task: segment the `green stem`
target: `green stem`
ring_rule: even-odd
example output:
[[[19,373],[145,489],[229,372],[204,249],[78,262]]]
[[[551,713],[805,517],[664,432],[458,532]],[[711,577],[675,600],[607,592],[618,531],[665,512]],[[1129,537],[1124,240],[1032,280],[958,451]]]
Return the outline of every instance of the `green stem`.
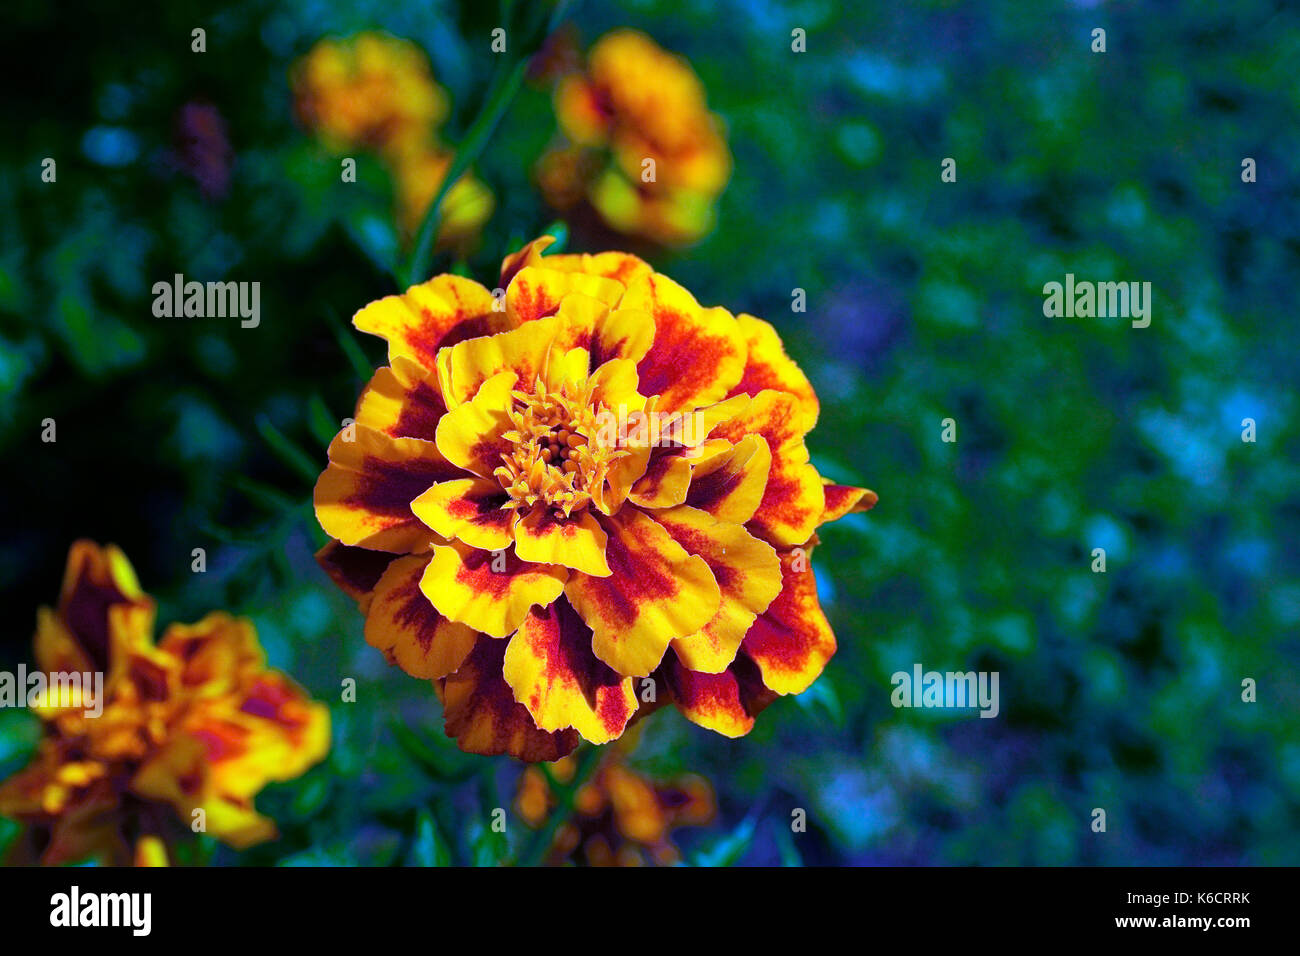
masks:
[[[521,86],[527,70],[529,59],[524,58],[512,66],[503,61],[494,77],[486,106],[476,119],[467,134],[422,221],[414,248],[407,265],[403,285],[407,287],[416,284],[426,271],[432,255],[442,203],[452,187],[483,153],[496,127],[505,114]]]
[[[578,792],[593,772],[601,757],[600,747],[584,743],[573,778],[566,784],[559,784],[554,777],[550,767],[545,764],[538,764],[557,797],[557,805],[541,829],[535,833],[526,853],[520,858],[520,866],[536,866],[541,865],[560,828],[571,816]]]

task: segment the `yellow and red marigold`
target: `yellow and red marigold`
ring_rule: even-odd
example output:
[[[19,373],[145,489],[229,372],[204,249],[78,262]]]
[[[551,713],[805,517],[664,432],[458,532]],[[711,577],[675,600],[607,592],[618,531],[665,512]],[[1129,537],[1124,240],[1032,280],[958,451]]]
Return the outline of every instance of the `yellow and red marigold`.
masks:
[[[381,157],[393,181],[398,225],[408,238],[414,234],[444,180],[453,154],[438,141],[438,130],[450,111],[447,93],[434,80],[424,53],[412,42],[380,33],[367,32],[345,39],[326,38],[317,43],[294,68],[292,79],[297,113],[301,121],[333,152],[367,148]],[[442,208],[437,238],[439,247],[462,247],[474,240],[493,209],[494,199],[487,186],[467,173],[452,186]]]
[[[320,136],[327,147],[335,151],[364,148],[391,156],[415,144],[424,144],[448,116],[449,104],[445,91],[435,82],[423,52],[412,42],[380,33],[364,32],[349,38],[323,38],[296,64],[292,77],[297,113],[303,124]]]
[[[59,606],[39,609],[35,646],[37,669],[47,674],[103,674],[102,712],[93,716],[82,700],[46,699],[38,709],[45,730],[32,763],[0,786],[0,812],[30,825],[19,846],[43,864],[57,864],[93,858],[112,864],[166,864],[169,841],[190,831],[200,808],[206,832],[240,849],[275,836],[275,824],[255,811],[252,799],[267,783],[295,778],[324,756],[329,746],[329,713],[280,672],[268,669],[251,622],[216,611],[193,625],[171,624],[156,645],[152,637],[156,605],[141,589],[131,566],[119,548],[78,541],[70,549]]]
[[[552,761],[575,749],[580,736],[597,744],[616,739],[650,695],[639,678],[653,677],[657,704],[670,697],[689,720],[732,737],[749,732],[756,714],[778,695],[803,692],[835,651],[835,639],[819,605],[808,557],[819,524],[876,503],[872,491],[827,483],[812,466],[804,439],[819,415],[817,397],[770,325],[753,316],[700,306],[689,292],[633,255],[541,255],[553,239],[545,236],[504,260],[500,298],[469,279],[446,274],[360,309],[353,325],[388,340],[389,360],[362,393],[353,424],[336,436],[314,495],[318,521],[334,540],[318,557],[329,573],[362,606],[366,640],[411,675],[431,680],[445,704],[446,731],[470,752]]]
[[[569,861],[595,866],[669,865],[678,862],[681,855],[669,836],[677,828],[709,824],[717,811],[712,786],[699,775],[682,775],[667,781],[652,779],[630,767],[621,752],[612,749],[603,756],[591,779],[577,789],[572,815],[556,833],[545,862],[557,864]],[[515,805],[528,827],[540,828],[556,805],[555,796],[543,772],[531,765],[520,775]],[[552,772],[558,782],[568,784],[576,770],[575,757],[567,757],[556,763]]]
[[[572,73],[559,80],[554,97],[557,120],[565,141],[544,155],[537,166],[537,179],[545,197],[557,209],[566,210],[585,200],[607,224],[618,231],[668,245],[699,239],[712,226],[714,202],[729,178],[731,159],[719,119],[708,110],[702,85],[687,61],[666,51],[643,33],[621,28],[603,36],[591,49],[585,71]]]

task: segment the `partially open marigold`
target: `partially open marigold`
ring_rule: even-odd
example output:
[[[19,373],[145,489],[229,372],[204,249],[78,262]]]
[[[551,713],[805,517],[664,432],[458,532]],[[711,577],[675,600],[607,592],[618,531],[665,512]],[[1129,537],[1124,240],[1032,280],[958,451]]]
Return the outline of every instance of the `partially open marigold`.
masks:
[[[712,226],[714,201],[727,182],[732,162],[719,119],[708,111],[702,84],[687,61],[664,50],[642,32],[620,29],[605,35],[591,48],[586,69],[561,78],[555,93],[555,112],[565,142],[544,155],[537,168],[538,182],[549,203],[562,211],[585,199],[613,229],[667,245],[699,239]]]
[[[807,559],[819,524],[876,503],[871,491],[826,483],[811,464],[804,438],[818,417],[818,399],[771,326],[756,317],[700,306],[689,292],[636,257],[616,252],[543,257],[547,236],[505,259],[501,301],[472,280],[446,274],[362,308],[353,325],[388,340],[390,367],[380,368],[359,399],[355,421],[330,444],[329,465],[314,490],[317,518],[334,540],[318,558],[366,612],[365,639],[411,675],[432,680],[445,704],[446,729],[467,751],[552,761],[574,749],[580,736],[599,744],[618,738],[641,704],[671,698],[690,720],[732,737],[749,732],[756,714],[776,696],[804,691],[836,650]]]
[[[275,836],[275,824],[255,811],[252,799],[267,783],[295,778],[323,757],[329,746],[329,712],[279,672],[268,669],[251,623],[217,612],[192,625],[171,624],[156,645],[153,640],[154,601],[141,591],[133,569],[120,550],[80,540],[71,547],[58,609],[41,608],[35,642],[37,668],[47,674],[103,674],[102,713],[88,713],[85,699],[48,700],[38,709],[46,730],[32,764],[0,785],[0,812],[30,824],[20,847],[44,864],[56,864],[94,858],[115,864],[167,862],[167,845],[202,819],[207,832],[240,849]]]
[[[632,768],[619,751],[611,750],[603,756],[591,779],[577,790],[572,816],[556,833],[545,861],[553,865],[570,861],[595,866],[668,865],[679,861],[681,854],[671,839],[673,829],[710,823],[717,810],[712,786],[699,775],[681,775],[669,780],[656,780]],[[535,767],[527,767],[519,779],[515,807],[529,827],[540,828],[555,807],[556,799],[545,776]],[[553,772],[557,782],[569,784],[576,770],[575,757],[567,757],[556,763]]]
[[[320,40],[295,67],[292,76],[297,114],[304,124],[317,133],[332,151],[366,148],[388,155],[427,141],[447,117],[449,106],[446,92],[435,82],[423,52],[412,42],[380,33],[366,32],[349,38]]]
[[[335,153],[361,148],[378,153],[393,179],[398,225],[408,239],[415,233],[452,164],[453,152],[440,143],[437,133],[449,110],[448,94],[435,81],[424,53],[413,42],[370,31],[346,39],[323,38],[295,66],[292,77],[296,110],[302,123]],[[442,207],[437,238],[439,248],[462,248],[474,241],[495,205],[491,191],[481,181],[466,173],[452,185]]]

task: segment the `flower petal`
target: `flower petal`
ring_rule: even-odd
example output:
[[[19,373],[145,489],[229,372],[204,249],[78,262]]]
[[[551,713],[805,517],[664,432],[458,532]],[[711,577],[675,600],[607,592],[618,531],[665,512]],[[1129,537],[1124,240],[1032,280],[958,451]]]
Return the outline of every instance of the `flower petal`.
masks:
[[[553,317],[526,324],[506,332],[467,340],[450,347],[437,361],[441,390],[448,407],[452,409],[474,397],[484,383],[503,372],[514,372],[520,385],[530,387],[547,366],[557,335],[562,327],[561,320]]]
[[[731,390],[730,395],[744,394],[754,396],[766,389],[773,389],[792,395],[796,400],[804,419],[805,431],[810,430],[816,423],[819,413],[819,403],[811,384],[796,363],[787,356],[777,331],[768,323],[744,312],[735,317],[747,344],[747,357],[741,381]]]
[[[744,639],[741,650],[759,666],[765,686],[779,694],[802,693],[819,675],[836,650],[835,637],[818,601],[814,574],[802,548],[780,554],[783,580],[781,592],[763,614],[759,615]]]
[[[496,480],[482,478],[466,478],[435,484],[412,502],[411,507],[416,516],[439,535],[448,539],[455,538],[473,547],[491,551],[508,547],[514,540],[514,527],[518,517],[517,509]]]
[[[752,729],[756,716],[778,696],[763,685],[758,669],[742,652],[728,669],[716,675],[688,670],[670,650],[659,673],[663,678],[679,711],[693,723],[732,738],[743,736]]]
[[[330,463],[319,479],[314,491],[315,513],[324,531],[342,543],[397,553],[407,553],[425,550],[435,537],[412,512],[409,504],[435,483],[463,477],[463,472],[444,457],[434,442],[411,438],[392,438],[371,428],[357,425],[351,442],[347,430],[336,437],[329,447]]]
[[[771,453],[762,435],[748,435],[734,445],[701,459],[695,466],[685,503],[707,512],[721,521],[742,524],[750,520],[762,501],[771,466]]]
[[[533,604],[547,606],[563,592],[568,571],[561,567],[523,562],[512,552],[478,550],[456,541],[448,546],[434,546],[432,558],[421,580],[421,590],[444,616],[495,637],[504,637],[516,630]]]
[[[821,477],[809,462],[809,453],[804,442],[806,415],[792,395],[772,390],[765,390],[751,400],[747,409],[720,425],[713,434],[739,444],[748,433],[762,435],[771,451],[772,461],[762,500],[750,521],[751,530],[780,547],[802,544],[811,536],[819,521],[824,505]]]
[[[573,751],[579,742],[579,735],[574,729],[551,733],[538,729],[527,709],[515,699],[514,692],[503,676],[503,661],[507,642],[482,635],[461,667],[438,684],[444,704],[446,734],[457,740],[459,747],[466,752],[488,755],[508,754],[523,761],[554,761]]]
[[[493,311],[494,300],[490,291],[472,280],[453,275],[441,275],[424,283],[411,287],[404,294],[387,296],[362,308],[353,318],[353,325],[359,330],[380,336],[388,342],[390,365],[400,356],[407,357],[430,369],[435,368],[435,357],[439,349],[472,337],[490,335],[510,328],[511,324],[504,311]]]
[[[408,556],[395,560],[379,581],[365,624],[365,640],[382,652],[390,664],[395,664],[414,677],[427,679],[444,677],[458,668],[473,648],[478,634],[466,625],[453,622],[439,614],[421,590],[420,582],[430,559],[426,556]]]
[[[851,512],[864,512],[870,510],[879,500],[875,492],[862,488],[833,484],[828,481],[824,483],[824,507],[819,521],[820,525],[835,520]]]
[[[714,615],[720,606],[720,589],[704,560],[689,554],[658,524],[643,512],[627,507],[617,515],[600,520],[608,535],[606,558],[612,573],[608,578],[574,574],[565,589],[570,601],[593,632],[593,648],[595,655],[621,674],[632,676],[648,675],[658,664],[672,639],[699,631]]]
[[[675,639],[673,647],[683,664],[693,670],[711,673],[721,672],[731,663],[756,616],[766,610],[782,589],[781,561],[771,546],[752,536],[739,525],[720,522],[702,511],[683,506],[657,513],[654,517],[685,550],[702,558],[708,565],[718,583],[721,593],[720,608],[712,619],[697,633]]]
[[[656,326],[652,347],[638,365],[641,393],[661,395],[659,408],[664,411],[688,410],[723,399],[740,380],[745,366],[745,342],[733,316],[722,308],[703,309],[686,289],[661,274],[650,274],[635,281],[619,304],[621,309],[637,309],[650,313]]]
[[[626,290],[622,283],[596,275],[577,272],[563,272],[550,268],[546,259],[540,266],[526,266],[518,271],[511,280],[505,296],[506,311],[513,323],[517,325],[553,315],[559,310],[562,300],[571,294],[579,293],[611,306],[617,303]]]
[[[314,555],[317,562],[340,588],[357,602],[363,615],[368,608],[374,588],[394,558],[391,553],[344,545],[332,540]]]
[[[586,511],[565,520],[557,520],[550,510],[540,506],[535,508],[514,527],[516,556],[525,561],[566,566],[585,574],[603,577],[611,573],[605,557],[607,535],[598,522]]]
[[[362,393],[357,406],[355,421],[394,437],[410,437],[432,440],[439,420],[446,412],[434,371],[400,355],[391,366],[378,369]]]
[[[556,731],[572,727],[591,743],[602,744],[619,737],[638,706],[630,677],[622,677],[592,654],[592,632],[564,599],[542,610],[532,609],[511,640],[504,656],[503,675],[541,730]]]
[[[513,427],[508,414],[512,402],[511,393],[517,382],[516,373],[504,371],[484,382],[473,399],[452,409],[439,421],[435,434],[435,442],[449,461],[482,478],[489,479],[502,462],[502,455],[508,453],[513,445],[501,435]]]

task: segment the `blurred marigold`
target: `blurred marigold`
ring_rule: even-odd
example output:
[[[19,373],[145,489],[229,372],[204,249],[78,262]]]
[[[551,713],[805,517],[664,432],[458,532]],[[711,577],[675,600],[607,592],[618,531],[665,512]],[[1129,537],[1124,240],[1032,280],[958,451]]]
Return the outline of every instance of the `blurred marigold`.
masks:
[[[320,760],[329,748],[329,714],[282,674],[268,669],[251,623],[216,611],[193,625],[171,624],[156,645],[153,640],[155,602],[142,592],[130,563],[119,549],[78,540],[70,550],[58,609],[40,608],[34,646],[37,668],[45,674],[102,673],[102,710],[97,717],[86,699],[48,698],[37,708],[46,730],[32,763],[0,786],[0,812],[30,824],[20,850],[49,865],[95,858],[114,864],[162,865],[168,861],[168,844],[189,832],[201,809],[206,832],[240,849],[275,836],[275,824],[255,811],[252,799],[267,783],[292,779]]]
[[[546,862],[555,865],[569,860],[594,866],[670,865],[679,861],[680,853],[669,838],[675,828],[709,824],[716,813],[715,795],[707,780],[696,775],[682,775],[668,781],[656,781],[630,768],[620,751],[612,750],[603,757],[591,779],[577,790],[572,816],[557,832]],[[519,779],[515,807],[528,826],[536,829],[544,823],[556,802],[550,784],[539,768],[527,767]],[[559,783],[570,783],[577,767],[571,755],[554,764],[553,774]]]
[[[448,97],[434,80],[423,52],[412,42],[379,33],[370,32],[343,39],[323,38],[299,61],[292,75],[297,112],[304,125],[315,132],[334,152],[366,147],[389,157],[428,140],[448,116]]]
[[[804,438],[818,417],[818,399],[771,326],[753,316],[700,306],[687,290],[627,253],[542,256],[552,239],[545,236],[504,260],[500,299],[472,280],[446,274],[360,309],[353,324],[388,341],[390,367],[380,368],[361,395],[354,422],[336,437],[315,492],[316,516],[333,541],[318,559],[366,613],[365,639],[411,675],[431,680],[444,702],[447,732],[467,751],[555,761],[585,739],[601,744],[619,737],[636,712],[671,699],[691,721],[732,737],[748,733],[758,712],[778,695],[803,692],[835,651],[835,639],[820,607],[808,559],[819,524],[876,503],[871,491],[826,483],[811,464]]]
[[[445,178],[453,155],[439,143],[438,130],[450,111],[447,93],[435,82],[423,52],[412,42],[379,33],[362,33],[346,39],[323,38],[295,67],[292,78],[298,115],[305,126],[317,134],[326,147],[336,153],[360,147],[377,153],[388,169],[394,184],[398,225],[408,238],[414,234]],[[495,205],[490,189],[467,173],[453,185],[443,206],[437,239],[439,248],[462,248],[473,241]]]
[[[713,204],[729,179],[731,159],[719,119],[708,111],[703,87],[687,61],[664,50],[641,32],[621,28],[604,36],[591,49],[586,70],[569,74],[557,83],[554,108],[565,142],[544,154],[537,167],[538,183],[549,204],[566,211],[585,199],[613,229],[663,244],[687,243],[703,236],[713,224]]]

